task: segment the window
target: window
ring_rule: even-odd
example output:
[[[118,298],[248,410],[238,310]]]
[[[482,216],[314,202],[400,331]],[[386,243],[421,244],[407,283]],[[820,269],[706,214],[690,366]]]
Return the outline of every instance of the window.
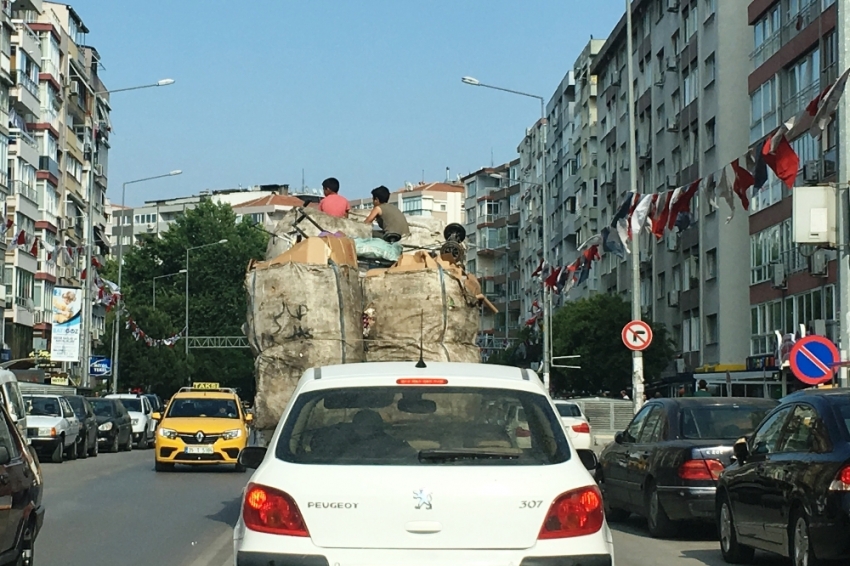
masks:
[[[714,279],[717,275],[717,253],[716,249],[706,251],[705,260],[706,260],[705,273],[706,279]]]
[[[716,0],[704,0],[704,8],[705,20],[707,20],[715,14],[716,10]]]
[[[557,464],[569,459],[570,449],[560,421],[547,398],[542,395],[504,389],[476,388],[395,386],[329,389],[305,393],[298,396],[282,428],[274,456],[283,461],[302,464],[340,465],[471,466],[535,466]],[[480,454],[496,452],[511,457],[497,461],[487,458],[447,459],[440,452],[469,450]]]
[[[777,95],[776,91],[777,85],[776,77],[774,76],[757,89],[751,96],[751,116],[750,143],[755,143],[761,140],[778,126],[779,117],[777,111]]]
[[[710,440],[736,440],[751,433],[759,424],[772,407],[765,403],[749,405],[694,406],[683,408],[681,412],[681,429],[683,438]]]
[[[641,428],[650,412],[653,407],[649,406],[646,406],[634,417],[624,432],[624,440],[627,442],[635,442],[639,436]]]
[[[783,426],[792,409],[791,407],[786,407],[774,413],[767,421],[766,420],[752,438],[750,452],[754,455],[764,455],[776,452]]]
[[[698,21],[697,23],[698,15],[696,5],[698,4],[693,3],[691,9],[687,9],[683,11],[683,15],[685,34],[685,42],[687,42],[696,34]]]
[[[714,82],[716,77],[715,72],[715,56],[713,53],[705,59],[704,66],[704,82],[706,88]]]
[[[22,448],[18,443],[16,435],[12,431],[14,424],[9,421],[4,413],[0,411],[0,446],[5,447],[12,460],[20,457]]]
[[[708,315],[706,318],[706,344],[717,344],[719,340],[718,327],[718,315]]]
[[[648,444],[658,442],[665,424],[664,413],[663,409],[659,405],[651,406],[651,410],[646,419],[643,427],[636,442],[642,444]]]
[[[656,299],[663,299],[665,295],[665,291],[666,287],[665,282],[665,273],[661,272],[663,273],[658,274],[657,278]]]
[[[811,405],[796,405],[790,418],[786,424],[782,440],[777,452],[805,453],[810,452],[821,453],[830,451],[830,443],[823,423],[815,410]]]
[[[794,245],[787,230],[784,230],[784,222],[768,228],[751,236],[751,285],[767,281],[772,277],[771,265],[779,262],[782,255],[792,250]]]
[[[752,56],[754,68],[757,68],[770,58],[778,49],[780,45],[780,34],[781,26],[780,5],[778,3],[767,12],[753,25],[754,49]]]

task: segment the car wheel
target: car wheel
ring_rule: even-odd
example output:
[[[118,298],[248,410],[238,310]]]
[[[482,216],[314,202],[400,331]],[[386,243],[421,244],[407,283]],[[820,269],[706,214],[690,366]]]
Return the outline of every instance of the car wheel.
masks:
[[[647,495],[646,510],[646,514],[649,533],[656,538],[664,538],[673,536],[677,530],[677,525],[671,521],[664,510],[659,498],[657,488],[654,483],[650,483]]]
[[[718,513],[718,528],[722,555],[725,562],[733,564],[748,564],[753,561],[755,550],[751,547],[741,545],[737,540],[737,533],[728,497],[721,503]]]
[[[792,560],[793,566],[817,566],[821,562],[815,557],[809,533],[809,526],[807,518],[802,510],[798,510],[797,512],[793,513],[791,523],[789,526],[789,554]]]
[[[137,448],[141,450],[146,449],[147,449],[148,445],[147,433],[143,433],[139,438],[139,440],[137,444]]]
[[[64,460],[64,437],[60,437],[50,459],[54,463],[61,464]]]
[[[127,443],[124,445],[123,450],[126,451],[132,451],[133,447],[133,439],[132,434],[131,432],[128,436]]]
[[[99,453],[99,444],[97,439],[96,436],[93,442],[93,445],[89,452],[89,456],[93,457],[97,457]]]
[[[112,453],[116,453],[119,452],[120,448],[119,441],[119,433],[115,432],[117,433],[113,436],[113,439],[109,448],[108,451]]]
[[[80,442],[78,442],[76,447],[77,457],[81,459],[87,459],[89,451],[88,446],[88,436],[87,432]]]
[[[174,470],[174,464],[155,461],[155,472],[169,472]]]
[[[20,548],[17,560],[15,563],[16,566],[34,566],[34,549],[35,527],[33,521],[28,521],[21,538]]]

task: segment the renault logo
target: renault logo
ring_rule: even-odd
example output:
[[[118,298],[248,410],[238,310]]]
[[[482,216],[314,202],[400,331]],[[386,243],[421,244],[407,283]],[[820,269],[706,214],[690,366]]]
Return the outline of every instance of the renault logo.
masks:
[[[204,442],[203,441],[205,437],[202,431],[200,431],[196,433],[195,438],[198,443]]]

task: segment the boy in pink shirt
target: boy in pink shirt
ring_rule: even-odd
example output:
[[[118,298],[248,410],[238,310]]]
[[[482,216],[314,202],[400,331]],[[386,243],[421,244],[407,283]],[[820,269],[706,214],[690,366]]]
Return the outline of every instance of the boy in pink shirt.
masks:
[[[350,209],[350,205],[346,198],[339,195],[339,181],[332,177],[323,181],[322,186],[325,197],[321,201],[319,205],[319,210],[331,216],[342,218],[348,218]]]

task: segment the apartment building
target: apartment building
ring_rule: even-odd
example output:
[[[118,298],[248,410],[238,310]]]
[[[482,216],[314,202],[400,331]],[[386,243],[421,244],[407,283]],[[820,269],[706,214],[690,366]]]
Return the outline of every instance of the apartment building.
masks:
[[[542,284],[533,275],[543,258],[543,215],[544,205],[542,188],[544,179],[544,156],[546,144],[547,126],[546,121],[541,119],[528,129],[517,149],[519,156],[515,178],[520,190],[519,194],[520,220],[519,230],[520,250],[520,276],[521,280],[520,299],[521,316],[527,320],[531,315],[535,301],[542,305]],[[545,209],[552,211],[551,198]]]
[[[494,313],[482,308],[478,343],[485,356],[494,350],[503,349],[517,339],[523,321],[521,297],[520,202],[519,159],[496,167],[482,168],[462,178],[464,189],[465,228],[467,233],[467,248],[466,267],[468,272],[476,275],[481,282],[483,292],[500,312]]]
[[[646,0],[633,2],[634,52],[627,55],[625,14],[590,64],[590,74],[597,76],[597,166],[599,187],[594,206],[583,202],[600,227],[608,224],[630,189],[628,95],[627,56],[632,56],[635,74],[637,151],[638,155],[637,190],[642,193],[663,192],[705,178],[709,185],[717,182],[712,175],[747,150],[749,102],[745,88],[752,64],[739,54],[749,51],[751,32],[748,25],[747,3],[709,0]],[[746,265],[749,256],[747,215],[740,212],[727,224],[727,210],[719,211],[710,204],[705,190],[691,203],[692,224],[680,233],[673,231],[660,242],[647,233],[640,236],[641,289],[631,289],[632,263],[608,253],[599,265],[599,291],[622,294],[627,300],[637,291],[646,314],[670,329],[686,371],[741,369],[748,354],[749,322],[741,315],[749,305]]]
[[[768,184],[754,196],[749,219],[750,251],[749,288],[750,316],[749,365],[776,371],[781,362],[775,358],[777,347],[776,333],[796,333],[800,325],[806,326],[809,332],[828,336],[838,342],[838,296],[836,288],[837,265],[834,252],[793,244],[791,191],[770,172]],[[764,0],[748,2],[746,18],[750,26],[749,34],[751,71],[746,82],[752,110],[748,142],[755,148],[763,144],[763,138],[781,124],[796,116],[839,76],[837,20],[839,6],[835,0]],[[840,148],[838,130],[834,121],[819,141],[807,133],[789,141],[801,160],[797,185],[837,182],[837,161]]]
[[[247,218],[271,233],[286,213],[296,207],[301,207],[305,205],[304,201],[296,196],[276,194],[271,194],[239,204],[233,206],[233,210],[237,217],[237,221]]]
[[[416,185],[409,183],[403,188],[392,193],[390,202],[398,207],[407,216],[433,217],[447,224],[452,223],[464,224],[464,184],[445,182],[421,182]]]

